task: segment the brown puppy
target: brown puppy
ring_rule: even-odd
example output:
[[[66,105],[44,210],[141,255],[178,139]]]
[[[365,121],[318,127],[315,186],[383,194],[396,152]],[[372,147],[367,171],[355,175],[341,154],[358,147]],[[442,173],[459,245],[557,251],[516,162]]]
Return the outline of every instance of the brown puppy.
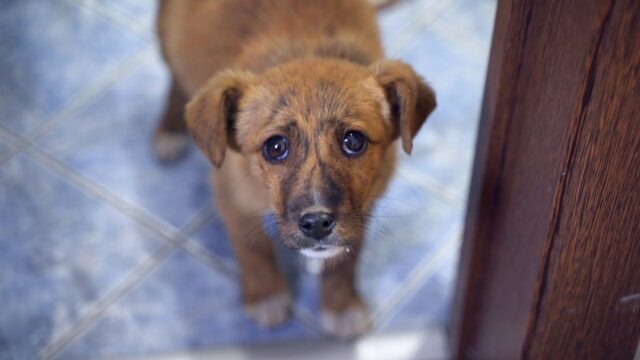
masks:
[[[214,0],[167,0],[162,2],[159,15],[159,30],[164,55],[173,73],[173,83],[168,108],[156,135],[155,144],[159,157],[175,158],[185,145],[182,109],[189,98],[186,113],[187,126],[199,146],[215,166],[213,181],[218,210],[225,223],[241,268],[244,301],[248,313],[262,325],[274,325],[285,321],[291,301],[284,281],[276,266],[273,249],[261,225],[261,212],[270,211],[276,215],[282,243],[308,256],[330,259],[332,263],[323,273],[322,295],[323,325],[328,333],[343,337],[359,334],[369,326],[366,311],[353,283],[354,269],[366,222],[376,199],[382,194],[390,178],[395,160],[395,140],[400,138],[405,151],[410,153],[413,138],[436,104],[433,92],[409,65],[383,59],[374,10],[363,0]]]

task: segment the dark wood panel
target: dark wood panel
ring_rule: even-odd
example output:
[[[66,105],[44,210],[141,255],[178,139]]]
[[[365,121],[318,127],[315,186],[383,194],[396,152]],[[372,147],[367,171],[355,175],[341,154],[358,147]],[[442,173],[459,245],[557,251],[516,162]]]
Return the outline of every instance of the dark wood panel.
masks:
[[[528,350],[531,358],[549,358],[556,356],[586,359],[604,358],[615,359],[631,358],[636,348],[640,334],[640,7],[637,0],[617,1],[603,19],[603,32],[590,69],[587,89],[579,112],[580,119],[565,176],[566,182],[552,230],[551,247],[539,310],[529,336]]]
[[[602,233],[565,217],[577,214],[585,221],[584,211],[576,213],[582,205],[591,210],[599,198],[584,197],[585,186],[608,186],[619,174],[631,175],[630,179],[640,184],[640,179],[627,169],[616,167],[602,174],[584,172],[576,175],[583,151],[613,166],[620,155],[614,152],[602,154],[592,151],[607,143],[589,143],[594,139],[586,137],[590,116],[603,119],[603,126],[613,118],[611,97],[637,99],[637,79],[629,74],[640,67],[631,54],[640,50],[633,40],[638,33],[638,2],[558,0],[515,1],[506,0],[499,2],[477,146],[451,330],[452,349],[459,358],[516,358],[551,354],[528,351],[548,346],[539,337],[542,331],[549,341],[563,334],[545,326],[550,319],[568,320],[555,312],[567,293],[559,292],[551,298],[550,285],[565,289],[571,281],[581,282],[572,285],[582,290],[571,294],[591,294],[585,287],[610,286],[603,282],[583,283],[584,278],[554,278],[569,271],[568,264],[609,265],[605,259],[624,249],[630,254],[637,254],[634,239],[638,228],[625,227],[621,219],[633,216],[640,220],[640,211],[632,207],[607,207],[589,224],[615,216],[619,236],[629,239],[625,248],[618,240],[609,240],[620,246],[600,242]],[[619,68],[627,77],[614,80],[631,84],[613,93],[599,77],[607,77],[603,63]],[[581,244],[585,241],[592,241],[593,251],[603,260],[587,262],[580,256],[590,256],[587,247],[575,246],[576,253],[568,253],[567,244]],[[634,295],[629,277],[640,276],[632,263],[618,289]],[[634,199],[629,183],[610,185],[619,190],[610,194],[627,196],[625,204]],[[635,125],[628,125],[625,144],[630,151],[638,140]],[[638,109],[629,105],[626,121],[640,120]],[[592,312],[595,303],[589,299],[577,298],[567,304],[582,303]],[[636,341],[631,325],[626,342]],[[627,57],[605,60],[604,56],[613,56],[617,52]],[[589,205],[572,201],[571,194],[581,201],[594,201]],[[628,157],[623,163],[632,165],[636,158]],[[595,106],[596,95],[605,106]],[[584,155],[586,165],[595,160]],[[593,273],[583,269],[580,273],[588,276]]]

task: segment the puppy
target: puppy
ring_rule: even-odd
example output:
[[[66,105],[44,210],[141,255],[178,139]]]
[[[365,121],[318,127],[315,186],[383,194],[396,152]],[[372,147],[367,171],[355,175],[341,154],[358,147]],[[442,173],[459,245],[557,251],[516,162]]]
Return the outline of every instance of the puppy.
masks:
[[[173,79],[167,109],[154,138],[157,155],[166,160],[178,157],[188,142],[187,129],[216,168],[212,177],[218,211],[224,222],[240,266],[244,305],[249,315],[262,325],[273,326],[286,321],[291,301],[285,282],[276,265],[274,250],[260,222],[264,211],[271,211],[277,220],[280,241],[306,256],[331,260],[322,275],[322,323],[327,333],[340,337],[349,337],[362,333],[370,325],[366,310],[354,284],[354,271],[366,224],[376,200],[384,191],[392,175],[395,159],[395,140],[400,138],[404,151],[411,153],[413,138],[436,105],[434,92],[410,66],[400,62],[384,60],[373,7],[363,0],[165,0],[160,5],[158,25],[163,54],[172,71]],[[186,104],[186,124],[182,118]]]

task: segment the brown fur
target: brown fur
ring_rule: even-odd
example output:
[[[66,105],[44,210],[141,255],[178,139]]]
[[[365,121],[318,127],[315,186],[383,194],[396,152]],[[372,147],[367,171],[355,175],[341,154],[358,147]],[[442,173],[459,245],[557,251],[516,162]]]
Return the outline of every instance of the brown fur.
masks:
[[[400,138],[405,151],[410,154],[412,140],[435,105],[434,93],[409,66],[400,62],[383,60],[374,11],[366,2],[358,0],[219,0],[207,2],[196,0],[167,0],[162,2],[158,22],[164,55],[173,73],[177,89],[191,98],[186,111],[187,126],[199,146],[218,169],[212,174],[218,209],[225,223],[241,267],[245,305],[250,306],[287,290],[275,264],[273,250],[260,224],[259,212],[268,209],[276,214],[283,243],[291,248],[304,248],[318,241],[303,236],[297,227],[297,220],[305,209],[313,207],[336,214],[335,234],[325,244],[350,250],[323,275],[323,308],[339,314],[350,308],[363,306],[353,284],[354,267],[367,219],[376,199],[382,194],[391,176],[395,158],[394,140]],[[263,142],[272,135],[283,135],[289,139],[289,157],[281,164],[266,162],[262,154]],[[359,157],[346,157],[341,150],[341,138],[347,130],[359,130],[369,139],[366,150]],[[160,130],[161,134],[174,115],[168,110]],[[179,103],[179,96],[173,94],[171,103]]]

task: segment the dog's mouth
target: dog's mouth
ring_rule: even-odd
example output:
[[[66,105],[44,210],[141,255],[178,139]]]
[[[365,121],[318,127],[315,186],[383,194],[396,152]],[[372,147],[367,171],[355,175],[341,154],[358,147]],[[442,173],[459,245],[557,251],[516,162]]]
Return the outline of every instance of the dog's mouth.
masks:
[[[317,246],[301,249],[300,252],[303,255],[310,258],[325,259],[331,258],[343,254],[346,250],[346,248],[342,246],[329,246],[319,245]]]

